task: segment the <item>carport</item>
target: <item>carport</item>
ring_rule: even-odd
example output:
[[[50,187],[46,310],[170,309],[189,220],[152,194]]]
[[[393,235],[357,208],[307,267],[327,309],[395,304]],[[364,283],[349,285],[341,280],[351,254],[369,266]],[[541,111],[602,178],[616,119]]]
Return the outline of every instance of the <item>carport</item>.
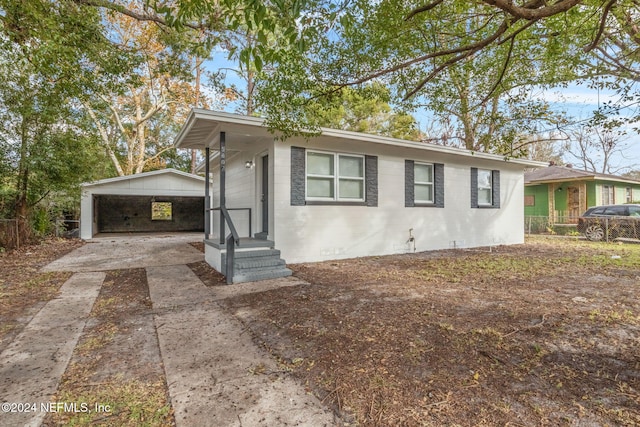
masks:
[[[107,179],[82,184],[80,238],[89,239],[100,233],[204,232],[204,178],[173,169],[166,169]]]

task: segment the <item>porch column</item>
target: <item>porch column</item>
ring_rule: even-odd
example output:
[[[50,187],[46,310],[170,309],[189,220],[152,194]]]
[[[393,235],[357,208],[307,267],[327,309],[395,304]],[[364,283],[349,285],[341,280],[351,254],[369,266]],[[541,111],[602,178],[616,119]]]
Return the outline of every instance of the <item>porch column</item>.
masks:
[[[210,148],[207,146],[205,149],[205,201],[204,212],[205,216],[204,221],[204,227],[205,239],[209,239],[211,231],[211,212],[210,189],[210,167],[209,163],[210,159]]]
[[[220,153],[219,151],[220,159],[220,209],[221,207],[220,216],[220,244],[225,244],[225,219],[221,209],[226,207],[225,182],[226,174],[226,136],[225,132],[220,132]]]

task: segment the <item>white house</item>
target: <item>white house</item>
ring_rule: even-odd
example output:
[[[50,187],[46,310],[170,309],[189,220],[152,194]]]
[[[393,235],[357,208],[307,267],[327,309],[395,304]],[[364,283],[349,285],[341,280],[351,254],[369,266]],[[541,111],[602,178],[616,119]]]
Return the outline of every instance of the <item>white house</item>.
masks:
[[[98,233],[113,232],[204,231],[204,177],[186,173],[173,169],[164,169],[143,173],[106,179],[94,182],[82,184],[80,234],[81,239],[90,239]]]
[[[321,135],[310,139],[290,138],[283,142],[270,133],[259,118],[195,109],[190,114],[175,141],[176,147],[206,149],[206,176],[213,175],[213,183],[205,196],[213,210],[205,224],[206,260],[224,274],[230,265],[235,271],[227,277],[230,282],[259,279],[286,273],[280,256],[290,263],[295,263],[449,248],[464,248],[503,244],[515,244],[524,242],[523,215],[524,167],[544,165],[537,162],[379,136],[332,129],[322,129]],[[248,254],[259,250],[272,250],[272,260],[258,260]],[[227,226],[221,236],[221,223],[233,224],[235,239],[225,240],[232,230]],[[222,219],[221,211],[228,212],[228,220]]]

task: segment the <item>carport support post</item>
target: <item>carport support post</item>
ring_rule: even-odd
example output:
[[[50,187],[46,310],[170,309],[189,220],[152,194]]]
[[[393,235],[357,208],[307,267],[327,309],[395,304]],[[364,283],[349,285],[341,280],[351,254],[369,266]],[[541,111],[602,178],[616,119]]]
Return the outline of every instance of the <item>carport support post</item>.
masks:
[[[220,209],[220,244],[225,244],[225,219],[221,208],[226,208],[225,182],[226,178],[226,136],[225,132],[220,132]]]
[[[210,167],[209,163],[210,159],[210,147],[207,146],[205,149],[205,200],[204,215],[205,213],[204,225],[205,239],[209,239],[211,231],[211,213],[210,190]]]

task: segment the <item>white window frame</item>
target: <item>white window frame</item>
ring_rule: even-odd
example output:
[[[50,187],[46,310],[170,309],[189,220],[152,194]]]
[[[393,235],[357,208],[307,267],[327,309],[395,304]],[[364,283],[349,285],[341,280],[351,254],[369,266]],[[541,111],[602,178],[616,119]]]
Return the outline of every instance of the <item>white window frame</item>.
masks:
[[[305,198],[309,201],[326,201],[349,202],[365,202],[366,191],[365,184],[365,157],[364,155],[316,150],[306,150],[305,157]],[[318,175],[309,173],[308,162],[309,154],[314,154],[333,155],[333,175]],[[308,197],[308,178],[332,178],[334,187],[333,191],[334,197]],[[340,157],[349,157],[361,159],[362,164],[362,177],[357,177],[341,176],[339,170]],[[362,198],[349,198],[340,196],[340,180],[359,181],[362,189]]]
[[[433,163],[414,162],[414,203],[420,203],[431,204],[435,203],[435,167]],[[432,180],[430,182],[424,181],[416,181],[416,175],[415,170],[416,166],[431,166],[431,176]],[[431,200],[426,200],[418,199],[416,195],[417,193],[415,189],[416,186],[431,186]]]
[[[631,187],[626,187],[625,191],[626,203],[632,203],[634,199],[633,196],[633,188]]]
[[[603,185],[602,188],[602,205],[608,205],[615,204],[615,187],[612,185]],[[606,201],[605,198],[605,193],[606,195]]]
[[[478,206],[493,206],[493,171],[491,170],[477,168],[477,190],[478,198],[477,202]],[[489,176],[489,183],[488,187],[481,186],[480,173],[487,172]],[[489,191],[489,202],[480,202],[480,190],[486,190],[487,188]]]

